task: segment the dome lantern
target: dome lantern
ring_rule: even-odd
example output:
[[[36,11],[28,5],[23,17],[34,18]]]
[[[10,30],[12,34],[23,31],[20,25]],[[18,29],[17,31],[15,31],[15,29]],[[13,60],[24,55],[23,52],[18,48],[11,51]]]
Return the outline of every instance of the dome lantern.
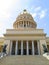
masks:
[[[23,13],[27,13],[27,10],[25,9],[24,8]]]

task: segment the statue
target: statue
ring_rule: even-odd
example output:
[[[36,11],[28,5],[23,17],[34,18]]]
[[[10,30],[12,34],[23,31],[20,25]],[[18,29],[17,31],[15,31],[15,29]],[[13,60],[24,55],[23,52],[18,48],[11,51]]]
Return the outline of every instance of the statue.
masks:
[[[7,45],[6,43],[3,47],[2,53],[3,52],[4,54],[8,54],[6,52]]]
[[[43,43],[43,47],[44,53],[48,52],[47,48]]]
[[[7,55],[6,50],[7,45],[6,43],[3,47],[2,54],[1,52],[0,59],[5,56]]]

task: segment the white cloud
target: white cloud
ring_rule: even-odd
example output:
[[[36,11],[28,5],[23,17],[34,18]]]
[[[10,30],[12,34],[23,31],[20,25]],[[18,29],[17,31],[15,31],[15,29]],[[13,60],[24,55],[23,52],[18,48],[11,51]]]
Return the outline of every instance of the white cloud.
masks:
[[[46,23],[44,23],[44,26],[46,26]]]
[[[10,6],[10,2],[7,0],[0,0],[0,18],[4,19],[2,18],[8,18],[10,15],[9,11],[8,13],[9,10],[8,9]]]
[[[35,18],[37,15],[37,13],[34,13],[31,15]]]
[[[32,10],[35,12],[37,12],[41,10],[41,6],[37,6],[39,7],[32,6],[31,9]]]
[[[47,10],[42,10],[39,14],[39,18],[41,19],[45,17],[46,15]]]
[[[0,22],[0,35],[1,37],[5,30],[4,27],[5,26],[3,22]]]
[[[35,19],[35,17],[39,17],[41,19],[45,17],[47,12],[47,9],[44,9],[40,6],[36,7],[34,5],[31,9],[33,10],[33,14],[32,15]]]
[[[19,6],[20,4],[20,0],[0,0],[0,18],[3,18],[1,19],[5,18],[9,18],[11,16],[10,11],[12,7],[13,9],[14,5],[17,5],[15,8],[18,8],[18,4]]]
[[[1,19],[5,18],[9,18],[10,17],[10,13],[9,13],[5,11],[1,11],[0,9],[0,18],[3,18]]]
[[[41,8],[40,5],[38,8],[37,6],[34,10],[34,11],[38,11],[42,9]]]
[[[3,28],[4,24],[3,22],[0,22],[0,30]],[[1,29],[1,27],[2,27],[2,28]]]

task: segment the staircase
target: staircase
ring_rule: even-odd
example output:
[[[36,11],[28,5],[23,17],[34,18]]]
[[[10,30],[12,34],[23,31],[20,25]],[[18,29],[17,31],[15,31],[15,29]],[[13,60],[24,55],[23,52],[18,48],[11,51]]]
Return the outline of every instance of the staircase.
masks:
[[[28,55],[24,56],[26,55],[20,55],[22,56],[18,55],[17,56],[15,55],[10,55],[12,56],[7,56],[2,58],[1,60],[0,58],[0,65],[49,65],[49,59],[48,61],[45,57],[41,56],[37,56],[35,55],[36,56]]]

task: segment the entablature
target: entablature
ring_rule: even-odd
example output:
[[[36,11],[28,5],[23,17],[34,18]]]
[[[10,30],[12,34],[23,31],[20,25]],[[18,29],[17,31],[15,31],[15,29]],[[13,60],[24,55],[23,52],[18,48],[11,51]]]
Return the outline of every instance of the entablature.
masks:
[[[44,34],[43,29],[35,29],[29,28],[31,29],[25,28],[27,29],[21,28],[23,29],[8,29],[6,30],[6,34]]]

